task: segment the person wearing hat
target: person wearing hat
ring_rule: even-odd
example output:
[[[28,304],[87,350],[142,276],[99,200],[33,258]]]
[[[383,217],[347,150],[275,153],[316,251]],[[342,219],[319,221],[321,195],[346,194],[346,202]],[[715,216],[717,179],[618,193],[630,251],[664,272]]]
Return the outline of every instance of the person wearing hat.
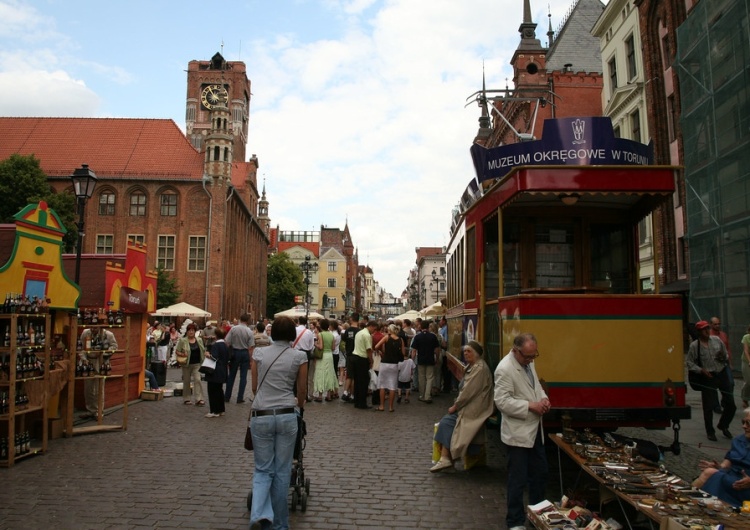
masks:
[[[477,341],[470,341],[463,349],[464,358],[467,364],[463,378],[459,385],[459,392],[453,404],[448,409],[448,413],[440,420],[434,439],[441,447],[441,458],[430,470],[432,473],[453,469],[453,461],[458,458],[464,458],[471,443],[484,443],[485,421],[494,413],[492,373],[483,358],[483,348]]]
[[[698,339],[692,342],[689,347],[686,360],[686,364],[689,371],[702,374],[705,386],[701,391],[701,396],[705,430],[709,440],[713,441],[717,440],[713,423],[714,408],[717,406],[716,389],[720,391],[722,412],[717,427],[727,439],[732,439],[732,435],[728,428],[736,411],[736,406],[727,370],[728,355],[724,344],[719,337],[712,336],[709,322],[702,320],[695,324],[695,328],[698,334]]]

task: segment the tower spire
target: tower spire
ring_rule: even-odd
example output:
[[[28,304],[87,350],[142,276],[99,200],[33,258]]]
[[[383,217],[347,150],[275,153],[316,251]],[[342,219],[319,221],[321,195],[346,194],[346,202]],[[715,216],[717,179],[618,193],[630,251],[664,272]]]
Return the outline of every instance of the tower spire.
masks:
[[[554,33],[551,22],[551,9],[549,3],[548,5],[548,30],[547,34],[548,38],[548,47],[549,49],[552,45],[554,41]]]
[[[490,121],[487,103],[486,92],[485,71],[484,60],[483,62],[483,71],[482,92],[480,101],[481,111],[481,115],[479,119],[479,123],[480,129],[488,129],[490,126]]]
[[[528,49],[541,48],[541,43],[536,37],[535,30],[537,26],[532,20],[531,13],[530,0],[523,0],[523,21],[519,27],[519,32],[521,35],[521,41],[518,48],[528,50]]]

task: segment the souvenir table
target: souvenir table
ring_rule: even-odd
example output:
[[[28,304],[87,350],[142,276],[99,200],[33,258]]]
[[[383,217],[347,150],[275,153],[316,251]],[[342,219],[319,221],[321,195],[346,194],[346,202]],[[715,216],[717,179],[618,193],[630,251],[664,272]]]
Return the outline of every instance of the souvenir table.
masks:
[[[726,529],[750,530],[750,513],[740,513],[729,505],[699,490],[694,489],[688,482],[668,471],[665,467],[640,456],[635,443],[631,445],[617,441],[610,435],[606,434],[601,437],[588,431],[581,432],[567,430],[565,435],[554,433],[548,436],[558,448],[558,452],[563,452],[598,484],[602,503],[612,500],[617,501],[621,508],[629,505],[649,519],[653,528],[686,528],[700,530],[713,528],[723,524]],[[529,509],[531,522],[539,529],[563,529],[569,521],[556,522],[554,514],[551,519]],[[633,528],[623,508],[626,528]],[[601,525],[594,528],[608,528]]]

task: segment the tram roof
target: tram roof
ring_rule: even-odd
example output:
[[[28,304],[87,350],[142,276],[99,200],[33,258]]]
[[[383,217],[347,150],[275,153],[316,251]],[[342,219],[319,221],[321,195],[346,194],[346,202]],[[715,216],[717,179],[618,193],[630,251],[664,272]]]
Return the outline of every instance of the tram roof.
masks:
[[[560,205],[564,196],[573,196],[577,199],[571,208],[591,207],[598,208],[612,208],[630,212],[641,218],[668,199],[675,192],[674,173],[678,168],[674,166],[537,166],[525,167],[521,166],[514,169],[487,189],[481,198],[469,210],[487,205],[491,207],[539,206]]]

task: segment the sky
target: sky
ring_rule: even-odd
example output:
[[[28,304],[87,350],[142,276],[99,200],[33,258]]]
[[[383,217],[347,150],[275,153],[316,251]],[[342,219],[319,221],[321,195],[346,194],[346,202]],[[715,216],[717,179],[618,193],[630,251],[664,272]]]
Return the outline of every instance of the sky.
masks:
[[[400,297],[416,259],[415,248],[448,246],[452,211],[474,174],[469,149],[478,129],[479,107],[466,99],[482,87],[483,67],[488,90],[513,84],[509,62],[519,42],[518,28],[523,18],[523,0],[229,0],[221,3],[191,0],[0,0],[0,116],[99,117],[171,119],[185,131],[186,69],[190,60],[208,60],[218,51],[229,61],[245,61],[252,89],[247,156],[258,154],[260,186],[264,178],[272,226],[285,230],[319,230],[321,226],[343,228],[347,221],[361,264],[371,266],[376,281],[391,294]],[[546,46],[549,10],[556,30],[573,1],[531,2],[532,20],[538,24],[537,37]]]

